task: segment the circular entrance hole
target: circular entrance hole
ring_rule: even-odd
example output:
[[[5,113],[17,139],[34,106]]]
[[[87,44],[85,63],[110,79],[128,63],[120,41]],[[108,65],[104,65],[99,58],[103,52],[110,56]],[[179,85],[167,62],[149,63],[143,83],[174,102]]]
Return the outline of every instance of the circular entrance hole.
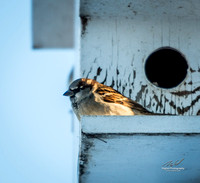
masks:
[[[147,59],[145,65],[145,72],[147,77],[150,82],[159,87],[168,89],[171,88],[175,87],[178,85],[186,78],[188,66],[187,62],[184,56],[178,51],[172,48],[166,47],[157,50],[150,55]]]

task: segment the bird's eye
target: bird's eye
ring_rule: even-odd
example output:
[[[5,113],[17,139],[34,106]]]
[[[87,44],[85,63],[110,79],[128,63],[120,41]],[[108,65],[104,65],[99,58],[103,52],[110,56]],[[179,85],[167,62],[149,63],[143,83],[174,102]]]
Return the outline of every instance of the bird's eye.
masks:
[[[70,90],[73,91],[75,94],[79,92],[80,90],[80,88],[76,87],[78,88],[74,88]]]

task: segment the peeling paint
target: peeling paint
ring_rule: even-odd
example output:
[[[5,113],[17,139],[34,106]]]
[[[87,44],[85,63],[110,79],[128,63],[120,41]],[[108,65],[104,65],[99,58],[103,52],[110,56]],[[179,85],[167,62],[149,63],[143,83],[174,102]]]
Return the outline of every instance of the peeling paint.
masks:
[[[112,79],[112,84],[109,86],[113,88],[115,84],[115,82],[113,78]]]
[[[89,75],[92,71],[92,67],[90,67],[90,69],[86,77],[87,78],[89,78]]]
[[[200,97],[200,95],[196,97],[197,98],[193,100],[190,105],[189,105],[185,107],[180,107],[176,106],[176,103],[175,105],[173,101],[172,101],[169,103],[170,105],[171,106],[175,109],[177,109],[178,114],[182,115],[187,112],[199,101]]]
[[[147,85],[141,85],[141,89],[139,91],[136,96],[136,101],[140,101],[142,97],[142,93],[144,92],[147,87]]]
[[[133,89],[129,89],[129,98],[131,98],[132,90]]]
[[[93,141],[89,140],[89,136],[85,135],[87,134],[82,133],[82,141],[81,145],[82,143],[81,153],[79,159],[79,177],[80,177],[87,172],[84,172],[88,169],[86,168],[88,164],[90,156],[89,150],[90,152],[91,147],[93,147],[94,143],[93,145]],[[88,171],[87,173],[89,173]]]
[[[124,96],[125,87],[124,85],[122,88],[122,93]]]
[[[89,20],[91,20],[91,17],[87,15],[86,16],[82,16],[80,17],[81,19],[82,27],[81,36],[84,36],[85,35],[88,23]]]
[[[190,70],[191,73],[196,72],[196,70],[193,70],[191,67]]]
[[[178,96],[185,96],[196,93],[198,91],[200,91],[200,86],[191,91],[186,90],[175,92],[171,92],[171,94]]]
[[[195,24],[200,24],[199,22],[192,22],[186,21],[177,23],[180,28],[176,33],[177,28],[176,21],[170,22],[170,31],[167,26],[168,19],[165,23],[158,18],[154,20],[157,25],[157,29],[147,21],[138,26],[135,26],[135,19],[119,19],[112,17],[109,19],[104,19],[99,18],[89,19],[89,27],[86,23],[87,34],[85,34],[81,41],[81,70],[84,77],[94,78],[101,83],[112,87],[120,92],[124,95],[136,101],[153,112],[167,114],[196,115],[200,109],[199,101],[200,91],[200,74],[199,76],[200,68],[199,63],[197,60],[198,53],[194,51],[197,47],[197,43],[191,43],[190,48],[186,43],[192,40],[196,40],[196,34],[191,27]],[[163,47],[163,45],[172,47],[184,54],[184,56],[187,60],[188,66],[187,75],[184,81],[174,88],[167,89],[159,88],[149,83],[144,71],[145,62],[148,57],[153,51]],[[141,28],[149,36],[145,37],[141,33]],[[175,34],[166,34],[168,31],[175,32]],[[129,2],[125,5],[128,9]],[[191,26],[184,26],[188,23]],[[184,37],[180,37],[180,35],[185,35]],[[166,45],[169,43],[170,38],[170,45]]]
[[[100,83],[104,84],[105,84],[105,83],[107,79],[107,71],[106,69],[106,74],[104,80]]]
[[[162,101],[158,99],[158,97],[159,96],[155,95],[153,96],[153,100],[154,98],[157,104],[156,106],[156,110],[158,110],[158,107],[162,108],[163,106]]]
[[[133,77],[135,80],[136,76],[136,72],[137,71],[133,70]]]
[[[200,95],[197,95],[194,100],[192,100],[190,104],[186,106],[183,106],[183,102],[181,102],[179,98],[178,98],[178,102],[174,101],[174,98],[170,100],[162,93],[162,89],[161,88],[157,91],[153,91],[149,92],[149,91],[147,87],[149,85],[142,85],[141,83],[141,87],[140,89],[136,94],[135,100],[138,102],[143,103],[143,106],[152,110],[153,106],[157,112],[165,114],[166,112],[166,107],[167,105],[171,106],[174,111],[175,109],[175,114],[183,115],[191,110],[199,100],[200,99]],[[122,93],[122,94],[126,96],[125,93],[126,89],[128,89],[128,93],[127,97],[131,98],[133,93],[134,83],[135,82],[130,82],[136,78],[134,77],[131,80],[131,74],[128,75],[129,90],[127,83],[124,84],[120,78],[118,78],[120,74],[118,67],[116,69],[117,80],[113,79],[115,78],[113,76],[109,86],[113,88],[118,88],[116,89]],[[182,90],[174,91],[170,92],[172,96],[177,97],[183,97],[185,98],[200,91],[200,86],[192,90]],[[94,77],[92,77],[96,80],[98,79],[98,75],[100,78],[103,70],[104,69],[99,66],[96,71],[96,73]],[[106,83],[108,75],[107,74],[107,68],[106,70],[104,80],[100,83],[104,84]],[[151,93],[152,92],[154,93],[153,94],[147,105],[146,100],[142,100],[148,97],[148,95],[151,95]],[[93,66],[91,66],[86,77],[89,77],[92,72],[93,68]],[[133,76],[136,75],[136,71],[134,69],[133,72],[132,70]],[[193,85],[192,81],[191,80],[188,84],[189,85]],[[160,97],[158,96],[158,92],[160,89],[160,92],[161,90]],[[85,73],[85,70],[82,72]],[[152,104],[152,100],[154,101]],[[166,113],[169,114],[169,112]],[[197,111],[197,114],[199,115]]]
[[[97,78],[100,74],[102,70],[101,67],[98,67],[96,75],[94,76],[94,80],[97,80]]]
[[[191,81],[187,84],[192,85],[194,83]]]
[[[174,101],[170,101],[169,104],[173,109],[176,109],[176,105],[175,105]]]
[[[98,67],[97,72],[97,76],[99,76],[102,70],[101,67]]]

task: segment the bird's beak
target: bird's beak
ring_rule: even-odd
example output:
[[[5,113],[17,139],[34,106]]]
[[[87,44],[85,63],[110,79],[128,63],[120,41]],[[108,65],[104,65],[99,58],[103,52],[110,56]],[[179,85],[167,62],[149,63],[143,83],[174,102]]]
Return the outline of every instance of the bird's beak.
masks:
[[[74,94],[74,92],[69,90],[67,91],[62,95],[67,96],[73,96]]]

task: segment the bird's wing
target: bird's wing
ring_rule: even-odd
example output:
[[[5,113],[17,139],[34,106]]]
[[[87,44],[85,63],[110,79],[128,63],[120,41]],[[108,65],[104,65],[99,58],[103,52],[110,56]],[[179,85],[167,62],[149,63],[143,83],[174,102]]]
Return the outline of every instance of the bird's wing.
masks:
[[[140,113],[150,115],[154,113],[152,113],[147,110],[141,105],[134,101],[122,95],[122,94],[110,87],[100,87],[96,92],[100,95],[101,95],[102,98],[105,102],[114,103],[120,104],[126,106],[130,108],[134,111],[138,111]]]

